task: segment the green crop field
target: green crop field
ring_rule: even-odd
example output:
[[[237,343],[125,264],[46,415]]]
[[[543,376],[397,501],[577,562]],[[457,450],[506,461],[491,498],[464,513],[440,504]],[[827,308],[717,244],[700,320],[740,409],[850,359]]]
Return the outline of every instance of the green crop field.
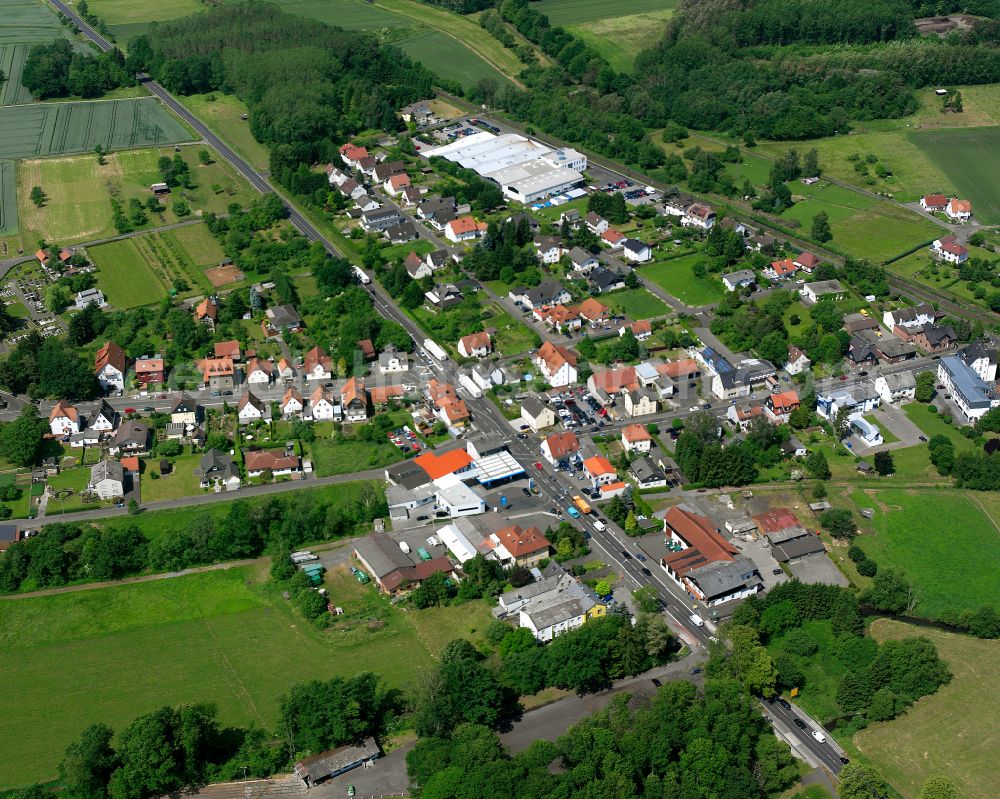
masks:
[[[666,261],[651,264],[640,268],[640,274],[686,304],[696,306],[719,302],[725,294],[725,290],[720,280],[715,276],[699,278],[694,275],[692,269],[694,264],[705,261],[705,256],[699,252]]]
[[[18,224],[15,162],[3,159],[0,163],[0,236],[13,234],[18,230]]]
[[[911,135],[911,140],[947,177],[949,181],[962,197],[972,200],[974,215],[979,221],[990,224],[1000,224],[1000,127],[984,127],[982,128],[916,132]]]
[[[614,0],[543,0],[531,4],[533,9],[548,16],[551,24],[567,27],[610,17],[620,16],[625,12],[630,15],[657,11],[672,8],[676,5],[676,0],[632,0],[624,6]]]
[[[21,105],[0,108],[0,129],[5,132],[0,141],[0,158],[31,158],[40,156],[92,151],[96,145],[113,150],[187,141],[193,137],[155,98]]]
[[[939,491],[922,493],[898,489],[884,490],[868,489],[864,500],[876,511],[871,523],[872,535],[862,535],[855,541],[883,568],[896,568],[902,571],[916,588],[918,602],[914,611],[919,615],[937,618],[949,609],[958,610],[992,604],[1000,611],[1000,570],[983,565],[1000,563],[1000,519],[992,518],[973,492]]]
[[[134,717],[166,704],[205,701],[218,703],[222,724],[274,725],[280,696],[293,684],[309,679],[349,676],[366,669],[382,673],[390,687],[409,686],[450,638],[483,632],[491,616],[484,602],[403,614],[393,609],[371,586],[360,587],[344,569],[327,576],[331,600],[346,609],[336,631],[322,634],[291,611],[286,603],[264,581],[266,569],[245,568],[39,598],[0,601],[0,676],[19,690],[6,692],[0,727],[0,789],[53,778],[66,745],[89,723],[104,722],[119,730]],[[385,625],[373,631],[367,622],[380,618]]]
[[[506,79],[500,72],[467,48],[456,45],[455,40],[438,30],[427,30],[394,43],[414,60],[423,64],[426,68],[447,79],[458,81],[467,89],[473,87],[483,78],[491,78],[505,84]]]
[[[670,309],[664,302],[644,288],[618,290],[609,294],[600,296],[600,300],[612,308],[635,320],[649,319],[670,314]]]
[[[21,83],[21,76],[30,45],[26,44],[0,44],[0,72],[7,80],[0,85],[0,106],[32,102],[32,95]]]
[[[362,0],[277,0],[278,4],[290,13],[319,20],[328,24],[348,29],[363,29],[389,27],[407,27],[414,24],[412,20],[376,5],[367,3]]]
[[[37,0],[0,0],[0,45],[24,43],[47,43],[57,38],[68,36],[68,30],[60,25],[58,19],[46,4]]]
[[[920,700],[900,717],[890,722],[873,724],[854,736],[854,745],[876,765],[905,799],[916,799],[924,782],[932,775],[946,775],[953,780],[962,799],[994,799],[997,795],[997,775],[994,756],[998,744],[994,698],[1000,690],[1000,641],[975,639],[968,636],[912,626],[889,620],[877,620],[872,624],[871,634],[880,641],[923,635],[931,640],[953,674],[953,679],[933,695]]]

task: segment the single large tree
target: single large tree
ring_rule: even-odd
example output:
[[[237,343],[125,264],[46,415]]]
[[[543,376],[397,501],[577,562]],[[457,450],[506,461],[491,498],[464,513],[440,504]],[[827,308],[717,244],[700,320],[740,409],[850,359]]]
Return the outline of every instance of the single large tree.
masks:
[[[79,739],[68,746],[63,760],[59,768],[60,777],[68,794],[79,799],[104,799],[107,795],[107,787],[108,781],[116,765],[116,756],[111,744],[114,732],[111,728],[102,724],[94,724],[85,728]]]

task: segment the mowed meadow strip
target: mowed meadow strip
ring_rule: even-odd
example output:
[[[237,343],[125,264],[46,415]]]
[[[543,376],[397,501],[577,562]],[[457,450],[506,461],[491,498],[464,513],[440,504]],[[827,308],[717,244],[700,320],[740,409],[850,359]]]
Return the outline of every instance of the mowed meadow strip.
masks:
[[[0,108],[0,129],[5,133],[0,139],[0,158],[26,158],[92,151],[98,144],[109,150],[135,148],[190,141],[192,136],[176,117],[172,116],[154,97],[105,101],[92,101],[9,106]]]
[[[10,235],[16,232],[18,228],[18,224],[15,163],[9,160],[2,160],[0,164],[0,235]]]

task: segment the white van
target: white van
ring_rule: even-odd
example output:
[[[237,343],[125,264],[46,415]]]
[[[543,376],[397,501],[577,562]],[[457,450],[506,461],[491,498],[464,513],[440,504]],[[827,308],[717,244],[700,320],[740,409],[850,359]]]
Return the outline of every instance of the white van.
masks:
[[[602,532],[606,530],[607,528],[606,524],[603,521],[597,520],[594,521],[594,526],[597,530]]]
[[[826,743],[826,737],[824,733],[819,730],[814,730],[811,735],[820,743]]]
[[[696,614],[691,614],[689,618],[692,624],[698,627],[703,627],[705,623],[701,617]]]

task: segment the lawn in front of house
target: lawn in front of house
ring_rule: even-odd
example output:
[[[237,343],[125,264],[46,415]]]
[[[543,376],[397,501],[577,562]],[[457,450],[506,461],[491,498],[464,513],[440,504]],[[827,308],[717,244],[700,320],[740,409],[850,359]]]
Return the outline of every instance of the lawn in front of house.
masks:
[[[667,315],[672,311],[664,302],[644,288],[624,289],[600,296],[600,301],[622,314],[634,320],[643,320]]]
[[[48,477],[47,481],[52,493],[67,490],[71,490],[72,494],[61,499],[49,497],[46,514],[69,512],[99,508],[102,503],[98,502],[84,503],[81,498],[88,485],[91,471],[89,467],[78,466],[72,468],[60,470],[59,474]]]
[[[508,313],[494,303],[486,307],[485,312],[493,315],[486,318],[484,313],[483,324],[485,328],[496,329],[497,333],[494,339],[494,348],[504,356],[510,356],[530,351],[539,345],[539,336],[535,331],[515,319]]]
[[[152,475],[160,473],[160,458],[154,457],[141,461],[142,469],[141,476],[141,495],[143,503],[193,496],[207,492],[200,485],[200,478],[193,473],[199,465],[201,455],[189,454],[167,459],[171,462],[172,469],[168,475],[153,479]]]
[[[404,454],[386,438],[378,441],[368,441],[350,438],[341,442],[331,438],[318,439],[310,445],[315,474],[319,477],[330,475],[344,474],[382,467],[403,460]]]

